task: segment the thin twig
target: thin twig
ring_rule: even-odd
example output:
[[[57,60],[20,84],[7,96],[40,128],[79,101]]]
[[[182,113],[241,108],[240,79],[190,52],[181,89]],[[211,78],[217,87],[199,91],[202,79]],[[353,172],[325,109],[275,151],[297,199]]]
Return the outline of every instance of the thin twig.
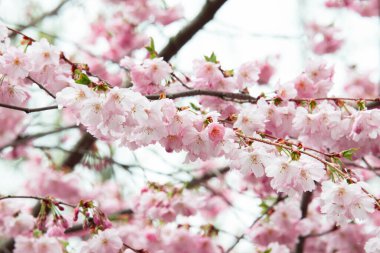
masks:
[[[272,212],[275,206],[287,198],[287,196],[283,197],[280,195],[279,195],[275,202],[270,206],[268,207],[266,211],[254,220],[249,227],[249,229],[256,225],[259,221],[271,212]],[[232,251],[239,243],[244,237],[245,235],[245,233],[244,233],[239,236],[238,236],[236,240],[225,252],[226,253],[228,253]]]
[[[36,108],[28,108],[22,107],[6,104],[0,103],[0,107],[2,107],[14,110],[21,111],[22,111],[28,114],[31,113],[45,111],[50,110],[54,110],[58,109],[58,107],[57,105],[44,107]]]
[[[17,195],[11,195],[1,196],[0,194],[0,202],[1,200],[12,199],[33,199],[41,201],[45,201],[50,202],[54,200],[52,199],[43,197],[35,196]],[[69,207],[74,208],[77,206],[75,205],[60,201],[57,201],[53,203],[55,203],[59,205],[64,205]]]

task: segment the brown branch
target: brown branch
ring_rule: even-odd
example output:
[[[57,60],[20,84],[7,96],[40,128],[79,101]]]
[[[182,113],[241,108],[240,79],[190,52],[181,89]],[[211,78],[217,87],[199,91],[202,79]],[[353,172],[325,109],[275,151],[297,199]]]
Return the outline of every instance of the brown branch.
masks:
[[[4,196],[0,195],[0,201],[8,199],[35,199],[35,200],[51,202],[53,201],[53,199],[42,197],[35,196],[17,195],[8,195]],[[55,201],[54,204],[61,205],[63,205],[73,208],[77,207],[75,205],[66,203],[61,201]]]
[[[222,6],[228,0],[207,0],[205,4],[202,9],[196,17],[181,30],[178,34],[171,38],[170,38],[169,42],[162,50],[159,54],[159,56],[164,58],[164,60],[169,61],[188,41],[200,30],[211,20],[212,20],[215,14]]]
[[[377,101],[367,104],[367,109],[376,109],[380,107],[380,101]]]
[[[301,203],[301,212],[302,214],[301,219],[303,219],[307,217],[308,207],[312,199],[312,192],[304,192],[302,196]],[[307,237],[301,236],[298,237],[298,242],[296,245],[295,249],[295,253],[302,253],[304,252],[304,248]]]
[[[39,88],[43,90],[50,96],[55,99],[56,98],[54,94],[52,93],[41,84],[29,76],[26,78],[28,79],[36,84]]]
[[[71,0],[63,0],[53,9],[52,10],[47,12],[32,20],[29,24],[25,25],[20,25],[17,29],[21,31],[29,27],[35,26],[36,25],[45,19],[45,18],[57,15],[58,13],[65,4]],[[17,31],[12,31],[12,33],[8,36],[12,37],[19,33],[15,32]]]
[[[69,228],[64,231],[65,234],[69,235],[76,232],[83,231],[84,229],[84,228],[83,224],[78,224]],[[113,213],[107,217],[110,219],[112,219],[112,217],[123,215],[132,215],[133,213],[134,212],[130,209],[127,209],[123,210]]]
[[[276,205],[287,198],[287,196],[284,197],[280,195],[279,194],[276,200],[272,205],[268,207],[266,211],[254,220],[249,227],[250,228],[254,227],[259,221],[267,215],[271,213]],[[244,237],[245,235],[245,233],[244,233],[239,236],[238,236],[236,240],[225,252],[226,253],[228,253],[232,251],[239,243]]]
[[[11,105],[7,104],[0,103],[0,107],[6,108],[19,111],[22,111],[28,114],[30,113],[37,112],[45,111],[49,110],[53,110],[58,109],[58,106],[51,106],[36,108],[28,108],[16,106]]]
[[[31,135],[22,136],[13,141],[13,142],[0,147],[0,151],[1,151],[6,148],[11,146],[14,147],[25,143],[35,139],[43,137],[49,135],[61,132],[67,130],[77,128],[79,127],[76,125],[70,125],[72,126],[63,127],[49,131],[41,133],[39,133]]]
[[[224,100],[237,102],[244,103],[256,103],[258,99],[249,95],[250,94],[235,93],[218,91],[208,90],[202,90],[198,89],[196,90],[192,90],[181,92],[169,94],[165,94],[165,98],[173,99],[185,97],[197,96],[199,95],[216,97],[220,98]],[[147,98],[152,100],[156,100],[160,99],[160,95],[158,94],[154,94],[156,95],[148,95],[146,96]]]
[[[304,237],[304,238],[317,237],[323,236],[327,234],[329,234],[338,230],[339,228],[339,227],[335,225],[336,226],[334,226],[330,229],[326,231],[320,233],[310,234]]]
[[[136,253],[150,253],[146,250],[142,249],[137,249],[130,246],[124,243],[123,244],[125,248],[126,246],[126,248],[131,250]]]
[[[191,189],[196,187],[200,185],[205,182],[206,182],[212,178],[216,177],[220,175],[226,174],[230,169],[230,167],[224,167],[220,169],[215,171],[209,172],[201,176],[202,177],[195,178],[187,183],[186,186],[186,188]]]

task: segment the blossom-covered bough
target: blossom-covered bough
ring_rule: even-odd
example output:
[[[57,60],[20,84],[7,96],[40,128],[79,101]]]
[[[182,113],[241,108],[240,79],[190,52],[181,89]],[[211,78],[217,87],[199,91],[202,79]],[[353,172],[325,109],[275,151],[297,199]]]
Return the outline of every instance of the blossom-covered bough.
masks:
[[[44,39],[36,40],[19,31],[0,24],[0,117],[2,124],[0,135],[0,150],[4,158],[14,160],[24,157],[25,164],[33,169],[21,194],[0,195],[0,234],[7,239],[1,246],[0,252],[99,252],[124,253],[197,252],[205,253],[236,252],[241,241],[248,241],[256,252],[366,252],[371,253],[380,252],[379,221],[380,200],[367,182],[379,174],[380,134],[380,96],[366,89],[358,91],[359,97],[332,97],[328,95],[333,85],[334,67],[321,60],[311,61],[299,75],[289,82],[279,82],[273,91],[254,95],[254,88],[270,82],[275,68],[269,62],[247,61],[235,70],[225,69],[215,54],[194,60],[192,73],[182,73],[167,61],[209,21],[225,1],[208,1],[197,17],[172,39],[161,53],[156,52],[154,41],[137,32],[138,22],[149,20],[166,25],[180,18],[180,7],[160,9],[149,1],[131,1],[127,3],[114,0],[111,4],[127,8],[128,22],[117,7],[113,22],[106,23],[102,18],[94,28],[94,38],[103,35],[111,47],[104,57],[119,65],[120,71],[128,76],[126,83],[109,73],[105,67],[76,63]],[[167,152],[186,153],[185,163],[197,163],[196,173],[181,167],[169,173],[147,169],[135,156],[133,164],[123,164],[112,157],[115,147],[125,147],[132,151],[153,145],[160,146]],[[261,199],[261,214],[251,215],[252,223],[246,224],[247,230],[237,234],[218,226],[216,220],[229,210],[241,211],[236,205],[235,197],[245,195]],[[109,179],[116,176],[113,166],[121,168],[132,176],[138,168],[146,179],[146,171],[168,178],[167,183],[147,182],[136,197],[124,197],[117,182]],[[311,24],[311,47],[316,54],[332,53],[339,49],[343,40],[335,38],[336,29]],[[28,116],[57,110],[61,116],[59,128],[34,135],[23,134],[32,123]],[[71,137],[63,134],[55,147],[33,144],[34,139],[78,129],[85,134],[72,150],[60,146]],[[351,9],[365,16],[376,16],[377,1],[328,1],[325,6]],[[41,107],[28,107],[34,95],[35,84],[51,102]],[[101,177],[99,182],[86,178],[85,172],[73,168],[80,164]],[[146,46],[146,59],[135,59],[130,52]],[[58,163],[52,149],[70,154],[63,162]],[[110,156],[101,156],[96,139],[109,149]],[[231,237],[235,240],[227,246],[220,237],[220,233]],[[347,84],[347,90],[354,94],[358,81]],[[17,34],[22,37],[21,43],[11,43],[10,37]],[[38,204],[32,208],[29,203],[16,200],[37,200]],[[314,41],[315,33],[323,33],[322,41]],[[360,82],[370,86],[369,79],[361,78]]]

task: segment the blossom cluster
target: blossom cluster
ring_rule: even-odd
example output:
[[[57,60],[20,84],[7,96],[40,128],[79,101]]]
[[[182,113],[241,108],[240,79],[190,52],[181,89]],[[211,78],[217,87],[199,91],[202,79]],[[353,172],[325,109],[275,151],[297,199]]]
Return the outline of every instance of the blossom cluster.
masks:
[[[379,2],[375,0],[362,1],[358,0],[329,0],[325,2],[325,6],[332,8],[347,8],[352,10],[356,12],[362,16],[365,17],[379,16],[380,13],[379,8]]]
[[[131,51],[141,48],[147,44],[149,37],[139,31],[139,24],[144,23],[153,22],[161,24],[165,26],[181,18],[182,16],[182,10],[180,5],[163,8],[160,7],[152,1],[148,0],[138,1],[106,1],[113,2],[113,9],[111,5],[108,11],[112,13],[112,19],[105,17],[101,17],[90,26],[92,31],[90,41],[95,42],[99,40],[99,38],[103,38],[107,41],[108,49],[104,56],[109,59],[117,61],[126,55],[130,55]]]
[[[52,162],[51,154],[46,155],[48,162],[43,159],[43,155],[30,152],[34,147],[26,145],[19,149],[15,147],[9,159],[25,158],[29,177],[22,190],[36,196],[51,196],[73,203],[71,213],[50,197],[38,198],[42,207],[37,217],[32,216],[27,205],[11,205],[9,200],[0,199],[0,235],[15,238],[15,252],[54,253],[72,252],[70,237],[81,236],[79,252],[96,253],[128,253],[139,252],[162,253],[218,253],[227,252],[212,238],[223,231],[213,224],[191,225],[192,218],[209,221],[217,219],[225,211],[233,208],[235,191],[253,194],[261,199],[262,216],[250,226],[248,239],[255,245],[257,252],[291,253],[299,242],[310,237],[305,244],[305,252],[380,252],[380,238],[362,222],[379,226],[378,199],[368,191],[368,184],[359,180],[372,178],[368,171],[359,172],[360,158],[378,154],[380,150],[380,109],[366,110],[365,100],[337,98],[327,96],[333,86],[334,68],[323,61],[311,61],[302,73],[287,82],[277,82],[273,93],[264,93],[254,96],[264,85],[271,86],[275,70],[271,60],[245,62],[235,70],[225,70],[214,54],[193,61],[193,72],[177,76],[174,66],[160,58],[152,45],[147,47],[151,57],[139,61],[131,58],[131,52],[146,45],[148,37],[138,32],[138,25],[144,22],[154,22],[166,25],[182,17],[180,7],[160,8],[148,1],[131,1],[107,0],[114,10],[111,23],[103,16],[92,26],[94,42],[99,37],[106,38],[110,49],[104,57],[120,64],[120,68],[129,75],[131,88],[123,87],[120,76],[112,77],[99,61],[88,65],[72,63],[45,39],[35,41],[25,35],[21,47],[11,46],[6,26],[0,25],[0,104],[16,107],[28,107],[31,97],[30,88],[35,83],[53,98],[60,109],[93,136],[110,146],[116,144],[133,150],[158,143],[168,152],[186,152],[186,163],[200,164],[215,159],[222,160],[228,170],[212,171],[208,166],[197,179],[204,184],[204,189],[194,190],[195,186],[184,181],[179,185],[149,182],[134,198],[125,198],[118,185],[110,181],[91,182],[77,171],[69,172]],[[343,44],[333,26],[309,25],[313,51],[318,55],[336,52]],[[23,132],[26,116],[22,113],[0,108],[0,148],[15,140]],[[377,97],[376,83],[365,76],[358,76],[346,84],[346,91],[362,96]],[[375,1],[329,1],[325,4],[330,7],[347,7],[367,16],[377,15],[374,11]],[[241,181],[232,186],[228,185],[225,174],[230,169],[239,171]],[[353,171],[343,164],[347,158],[352,160]],[[195,98],[175,99],[191,95],[203,95]],[[91,192],[84,182],[95,185]],[[230,234],[239,241],[245,236]],[[107,173],[101,166],[96,172]],[[84,226],[77,231],[77,222]],[[107,165],[113,159],[105,159]]]

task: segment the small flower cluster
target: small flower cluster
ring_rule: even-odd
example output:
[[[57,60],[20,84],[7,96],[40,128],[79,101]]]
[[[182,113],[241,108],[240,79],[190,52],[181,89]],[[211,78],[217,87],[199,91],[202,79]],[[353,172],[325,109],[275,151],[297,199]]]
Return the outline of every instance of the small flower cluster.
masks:
[[[340,30],[332,25],[324,26],[313,22],[307,25],[307,29],[309,33],[309,38],[311,43],[311,47],[314,53],[319,55],[333,53],[340,49],[343,43],[343,40],[339,38],[339,34]]]
[[[376,0],[361,1],[359,0],[327,0],[325,3],[326,6],[330,8],[347,8],[356,12],[362,16],[364,17],[368,17],[379,16],[380,14],[379,2]]]
[[[112,18],[111,20],[106,17],[101,17],[95,22],[91,26],[92,31],[90,41],[95,42],[100,38],[104,38],[108,44],[108,50],[105,55],[106,58],[117,61],[126,55],[130,55],[133,50],[139,49],[146,45],[148,41],[148,37],[139,31],[139,24],[149,22],[153,22],[161,24],[165,26],[181,18],[182,18],[182,10],[179,5],[166,8],[160,8],[152,0],[132,1],[113,1],[106,0],[109,2],[113,2],[116,6],[111,5],[106,14],[107,15],[111,12]],[[121,7],[123,11],[119,11]]]

